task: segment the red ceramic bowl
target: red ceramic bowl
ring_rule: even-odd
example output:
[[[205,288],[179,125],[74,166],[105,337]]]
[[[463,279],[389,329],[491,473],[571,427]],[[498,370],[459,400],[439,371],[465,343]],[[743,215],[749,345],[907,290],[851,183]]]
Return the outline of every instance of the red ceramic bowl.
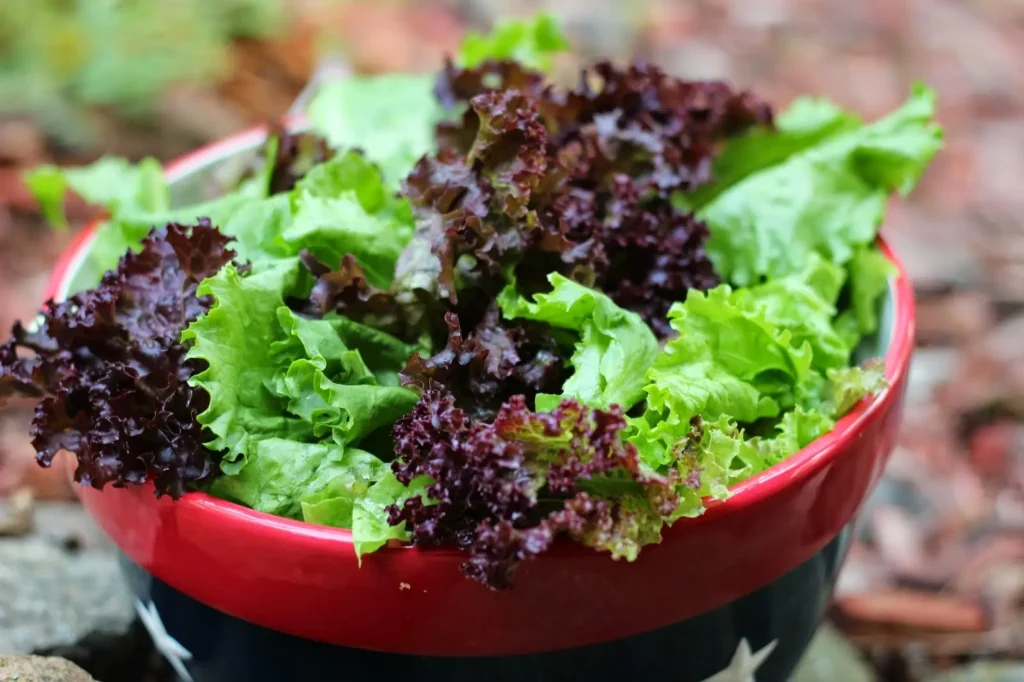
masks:
[[[813,633],[845,550],[844,533],[881,474],[896,436],[914,339],[914,303],[910,283],[896,255],[880,239],[879,246],[900,271],[890,284],[883,335],[876,348],[883,353],[890,388],[858,405],[831,432],[778,465],[734,487],[727,502],[710,501],[703,517],[681,520],[665,531],[662,544],[645,548],[636,562],[617,561],[567,541],[542,557],[519,567],[512,592],[495,593],[461,577],[459,552],[408,548],[385,549],[356,561],[349,532],[270,516],[194,491],[178,501],[156,499],[150,486],[99,491],[80,487],[81,501],[128,559],[131,567],[174,592],[238,621],[339,648],[431,657],[516,657],[622,640],[706,616],[771,587],[830,550],[812,594],[785,590],[764,605],[765,614],[742,617],[767,622],[771,642],[788,627],[782,615],[789,601],[812,604],[808,627]],[[210,145],[167,166],[174,193],[197,195],[215,167],[259,145],[265,133],[255,129]],[[55,268],[49,290],[54,297],[64,296],[91,241],[92,227],[73,243]],[[720,634],[734,643],[753,636],[732,618]],[[676,640],[675,656],[687,650]],[[806,640],[790,658],[798,658]]]

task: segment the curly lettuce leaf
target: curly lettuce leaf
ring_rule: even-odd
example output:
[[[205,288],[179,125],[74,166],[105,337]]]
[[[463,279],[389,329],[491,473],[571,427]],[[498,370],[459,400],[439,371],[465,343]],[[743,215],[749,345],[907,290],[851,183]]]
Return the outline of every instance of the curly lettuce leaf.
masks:
[[[697,414],[714,421],[725,414],[745,423],[777,415],[780,410],[779,399],[792,395],[794,388],[812,374],[812,349],[807,341],[797,345],[790,330],[772,322],[765,307],[754,304],[748,292],[722,285],[707,292],[691,292],[685,303],[677,303],[669,313],[670,323],[679,335],[668,343],[647,374],[647,410],[652,415],[664,415],[665,421],[686,424]]]
[[[230,265],[201,285],[200,295],[211,295],[215,302],[209,312],[192,323],[183,334],[183,341],[192,343],[188,357],[205,361],[208,367],[191,378],[190,384],[207,390],[211,405],[197,419],[216,436],[207,447],[226,452],[221,466],[226,473],[236,474],[246,466],[252,449],[262,440],[275,437],[311,442],[327,439],[339,446],[353,445],[377,429],[393,422],[416,403],[416,393],[398,386],[398,371],[411,349],[386,335],[335,316],[319,321],[298,316],[283,304],[286,298],[300,290],[308,290],[305,272],[296,258],[264,264],[245,277]]]
[[[176,208],[161,205],[158,200],[148,204],[125,202],[109,205],[108,216],[98,227],[87,252],[74,274],[69,293],[75,293],[95,286],[106,272],[116,266],[120,258],[129,250],[137,251],[143,239],[153,227],[170,222],[193,223],[200,217],[207,217],[224,233],[237,238],[234,247],[242,259],[267,256],[268,252],[259,241],[256,235],[276,230],[280,217],[273,205],[265,205],[251,190],[230,193],[219,198],[197,204]]]
[[[407,201],[397,197],[386,187],[379,169],[359,154],[347,152],[311,168],[290,192],[248,199],[224,212],[221,230],[237,239],[241,257],[250,260],[288,258],[307,250],[320,260],[337,265],[346,254],[353,254],[364,267],[373,283],[386,286],[390,281],[398,256],[411,236],[413,220]]]
[[[463,68],[473,68],[488,60],[513,60],[528,68],[544,71],[551,70],[553,55],[567,50],[571,47],[554,18],[546,14],[540,14],[527,21],[507,21],[498,23],[489,35],[471,32],[465,36],[460,47],[457,63]]]
[[[685,424],[675,424],[670,438],[666,438],[666,431],[655,433],[650,424],[641,418],[630,419],[631,440],[644,463],[658,462],[657,471],[664,473],[671,471],[674,488],[679,500],[675,510],[663,519],[669,523],[681,517],[695,517],[704,512],[704,498],[724,500],[729,496],[729,487],[771,466],[766,453],[760,446],[757,439],[747,438],[744,432],[732,419],[723,416],[714,421],[707,421],[698,417]]]
[[[756,441],[747,439],[743,431],[729,418],[721,417],[713,422],[702,422],[695,434],[693,429],[680,435],[676,445],[674,467],[681,475],[684,481],[690,480],[691,484],[682,486],[679,506],[671,519],[700,516],[704,508],[703,499],[708,497],[719,500],[728,499],[729,487],[763,470],[769,466],[763,452],[757,446]]]
[[[292,192],[266,196],[266,182],[252,182],[220,198],[198,204],[171,209],[156,203],[120,203],[98,231],[86,257],[76,272],[72,287],[75,291],[93,286],[128,249],[135,249],[152,225],[169,221],[192,222],[198,217],[208,217],[219,230],[235,239],[234,247],[242,261],[272,260],[291,257],[306,249],[327,262],[337,264],[346,253],[353,253],[364,265],[373,282],[387,286],[399,254],[411,236],[413,220],[407,201],[397,197],[385,185],[379,169],[356,153],[337,156],[313,168]]]
[[[813,253],[803,271],[750,288],[734,289],[725,284],[706,293],[692,291],[685,302],[675,304],[668,317],[679,337],[669,341],[648,372],[646,413],[631,422],[635,443],[650,466],[663,467],[671,461],[671,452],[696,416],[712,423],[724,418],[741,424],[768,423],[781,418],[784,425],[792,408],[815,410],[831,421],[845,413],[860,399],[884,385],[884,376],[872,366],[848,368],[854,341],[835,324],[836,304],[846,276],[844,269]],[[807,443],[802,440],[783,439],[769,460],[777,462],[783,450],[787,456]],[[821,434],[831,426],[819,424]]]
[[[645,495],[636,493],[616,496],[615,514],[604,523],[591,525],[578,533],[570,533],[574,540],[588,547],[609,553],[614,560],[635,561],[643,547],[661,542],[661,532],[666,520],[653,508]]]
[[[721,188],[707,190],[699,196],[678,198],[681,207],[694,211],[710,226],[709,255],[724,278],[737,285],[749,285],[763,277],[777,278],[802,270],[813,252],[841,265],[850,260],[858,248],[873,242],[883,218],[886,201],[892,192],[908,193],[942,144],[942,130],[935,122],[935,95],[930,89],[917,85],[904,105],[876,123],[852,127],[852,117],[824,104],[802,104],[795,114],[780,116],[778,135],[762,134],[738,142],[748,154],[743,162],[736,161],[738,153],[723,153],[726,175]]]
[[[250,451],[248,463],[238,474],[216,478],[210,487],[210,494],[266,513],[327,526],[351,529],[356,557],[377,550],[391,540],[405,541],[410,538],[404,523],[392,526],[387,523],[387,508],[423,492],[430,479],[422,476],[404,487],[394,476],[387,464],[371,453],[352,447],[342,447],[332,443],[308,443],[271,437],[258,442]]]
[[[845,277],[843,269],[825,260],[816,254],[812,254],[804,271],[788,277],[769,281],[756,287],[738,290],[735,295],[741,305],[758,310],[770,323],[791,333],[793,344],[798,347],[806,343],[812,351],[812,367],[821,374],[831,368],[848,366],[852,343],[832,324],[836,312],[835,304]]]
[[[825,395],[825,410],[834,418],[842,417],[867,396],[878,393],[889,385],[884,372],[884,360],[874,359],[857,366],[829,370],[828,375],[827,391]]]
[[[762,467],[751,472],[751,476],[787,458],[831,430],[835,426],[836,418],[827,410],[809,409],[799,406],[784,414],[774,427],[774,432],[771,437],[753,440],[752,444],[757,448],[764,458],[764,463]]]
[[[818,385],[819,389],[805,404],[799,404],[762,429],[765,435],[751,437],[729,416],[723,415],[711,422],[696,417],[685,423],[677,420],[651,421],[650,414],[631,419],[629,440],[645,463],[660,472],[675,471],[680,504],[668,521],[685,516],[697,516],[704,512],[704,498],[728,499],[730,487],[760,473],[791,456],[834,428],[837,420],[864,398],[884,389],[887,385],[881,363],[869,362],[862,366],[830,370]]]
[[[380,464],[372,478],[355,476],[350,470],[339,471],[324,488],[304,496],[300,503],[303,521],[320,525],[351,529],[354,547],[357,557],[376,551],[392,540],[405,542],[411,538],[404,522],[393,526],[388,524],[387,507],[404,504],[410,497],[421,496],[425,499],[425,490],[431,481],[428,477],[417,477],[407,486],[402,485],[395,477],[388,466],[373,458]]]
[[[836,322],[836,328],[847,337],[852,346],[863,337],[874,333],[879,328],[879,311],[881,302],[888,287],[889,280],[897,274],[896,268],[876,247],[859,248],[846,266],[848,274],[849,308],[842,312]]]
[[[429,505],[425,489],[432,482],[429,477],[416,477],[406,486],[397,480],[389,468],[378,481],[368,490],[366,495],[355,499],[352,512],[352,538],[357,557],[378,550],[390,541],[405,541],[410,539],[410,534],[404,522],[393,526],[388,523],[388,509],[393,506],[403,505],[408,498],[419,496]]]
[[[517,294],[510,284],[499,297],[499,305],[506,318],[522,318],[545,322],[556,328],[573,331],[580,336],[570,361],[575,371],[563,384],[563,396],[576,398],[589,406],[602,408],[614,405],[629,409],[643,398],[646,372],[659,352],[657,338],[639,315],[621,308],[604,294],[577,283],[557,273],[548,276],[552,291],[535,295],[531,301]],[[553,396],[538,396],[538,410],[550,409],[561,399]]]
[[[298,316],[288,308],[280,307],[276,316],[286,338],[273,344],[271,354],[280,368],[266,383],[274,394],[287,399],[287,411],[311,425],[314,439],[329,437],[337,444],[344,445],[358,441],[378,429],[390,425],[414,406],[418,396],[412,391],[398,386],[398,365],[384,370],[390,373],[389,386],[379,385],[375,374],[363,359],[363,353],[372,358],[376,348],[365,345],[360,349],[347,347],[331,319],[316,320]]]
[[[256,443],[250,450],[247,464],[238,474],[218,477],[211,485],[210,492],[215,496],[242,504],[258,511],[295,519],[304,517],[300,500],[322,494],[330,487],[339,485],[339,477],[344,479],[353,496],[362,495],[379,478],[386,465],[373,455],[354,448],[344,448],[333,443],[310,443],[278,438],[269,438]]]
[[[285,413],[286,400],[270,391],[266,384],[278,371],[279,363],[272,353],[272,346],[283,337],[276,310],[284,306],[284,296],[296,289],[301,272],[298,259],[274,264],[244,277],[232,264],[201,284],[198,294],[212,296],[215,302],[209,312],[196,320],[182,333],[182,342],[192,344],[187,357],[207,362],[207,368],[190,378],[190,385],[203,388],[210,396],[210,405],[197,419],[216,436],[206,445],[211,449],[226,452],[221,468],[227,473],[237,473],[243,465],[251,444],[263,438],[308,435],[309,426]]]
[[[231,264],[203,283],[199,294],[213,296],[213,307],[184,331],[183,340],[192,344],[188,357],[205,361],[208,367],[189,381],[209,393],[210,405],[198,418],[216,437],[206,446],[227,451],[220,465],[225,474],[210,487],[210,493],[272,514],[351,529],[357,554],[375,550],[391,539],[408,539],[405,527],[388,525],[386,508],[422,491],[422,484],[407,488],[399,483],[381,458],[355,446],[404,415],[417,401],[417,394],[399,386],[398,373],[413,349],[384,333],[333,314],[318,320],[300,316],[283,304],[287,297],[308,290],[308,277],[297,259],[258,263],[250,274],[242,274]]]
[[[885,389],[889,385],[884,373],[884,362],[880,360],[870,360],[858,366],[830,369],[820,383],[819,390],[805,394],[802,401],[792,410],[787,412],[774,424],[772,432],[768,437],[752,440],[764,456],[766,467],[782,461],[833,429],[837,421],[862,400]]]

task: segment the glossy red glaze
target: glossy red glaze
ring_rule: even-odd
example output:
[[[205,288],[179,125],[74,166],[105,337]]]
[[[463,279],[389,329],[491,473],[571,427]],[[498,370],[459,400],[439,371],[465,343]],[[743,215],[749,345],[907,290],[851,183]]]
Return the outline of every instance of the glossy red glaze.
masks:
[[[675,623],[738,598],[769,583],[812,556],[848,524],[880,476],[896,438],[914,338],[914,304],[911,286],[896,256],[880,241],[881,250],[900,268],[893,290],[895,321],[885,366],[891,388],[857,406],[833,431],[775,467],[735,487],[727,502],[710,502],[703,517],[679,521],[665,532],[662,544],[644,549],[636,563],[619,562],[568,541],[518,569],[514,590],[497,594],[461,577],[459,566],[464,557],[456,552],[407,548],[383,550],[356,561],[349,532],[274,517],[199,493],[190,493],[177,502],[156,499],[151,486],[100,491],[82,487],[79,494],[90,512],[121,549],[148,572],[195,599],[244,620],[302,637],[352,647],[426,655],[505,655],[561,649],[618,638]],[[184,173],[227,147],[243,144],[262,133],[257,130],[217,143],[168,166],[170,176]],[[75,253],[68,251],[55,272],[49,293],[56,294]],[[85,236],[71,250],[89,245]]]

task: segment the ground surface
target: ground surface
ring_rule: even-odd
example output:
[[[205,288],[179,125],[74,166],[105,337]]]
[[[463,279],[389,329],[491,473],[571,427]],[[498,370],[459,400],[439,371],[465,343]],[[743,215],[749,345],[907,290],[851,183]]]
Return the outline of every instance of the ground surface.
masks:
[[[838,632],[826,631],[812,658],[823,667],[805,671],[801,680],[833,679],[900,681],[1022,680],[1024,652],[1024,218],[1024,69],[1024,4],[1016,0],[787,0],[617,3],[610,0],[564,0],[556,3],[474,0],[455,3],[353,4],[305,19],[334,27],[350,63],[362,70],[423,68],[456,43],[465,23],[483,23],[514,5],[518,12],[555,4],[588,57],[641,54],[680,76],[729,78],[762,91],[781,105],[798,93],[821,93],[872,118],[897,105],[915,79],[937,87],[947,146],[911,200],[894,205],[884,230],[912,271],[919,302],[919,342],[903,434],[886,477],[866,514],[864,530],[844,572],[832,617]],[[109,148],[134,156],[152,152],[164,159],[201,141],[285,110],[315,62],[301,27],[279,43],[238,45],[233,75],[215,90],[169,92],[157,118],[144,126],[124,123],[109,113],[92,149],[58,150],[28,121],[0,121],[0,330],[38,306],[49,266],[67,239],[42,227],[17,180],[18,168],[45,160],[75,161]],[[30,407],[16,403],[0,416],[0,492],[28,485],[42,498],[67,495],[59,478],[41,476],[32,464],[25,433]],[[72,574],[86,576],[97,564],[74,553],[64,560]],[[71,552],[33,535],[31,552]],[[872,667],[861,669],[850,662],[851,642]],[[0,617],[0,643],[10,626]],[[572,58],[561,65],[565,74],[574,71]]]

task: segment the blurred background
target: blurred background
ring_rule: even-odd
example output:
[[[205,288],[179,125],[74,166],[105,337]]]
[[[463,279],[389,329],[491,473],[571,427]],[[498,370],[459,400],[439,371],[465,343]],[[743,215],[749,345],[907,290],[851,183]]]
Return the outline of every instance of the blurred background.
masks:
[[[326,56],[351,72],[432,71],[468,27],[486,28],[497,18],[549,10],[561,20],[577,51],[558,62],[558,77],[571,80],[580,64],[601,57],[643,57],[684,78],[725,78],[758,90],[780,108],[798,93],[823,94],[871,119],[897,106],[917,79],[936,87],[947,144],[910,200],[892,204],[884,231],[912,272],[919,303],[919,339],[903,433],[885,479],[864,514],[863,529],[844,571],[829,621],[800,673],[800,682],[1023,681],[1024,671],[1024,103],[1024,3],[1019,0],[456,0],[377,0],[362,2],[330,0],[0,0],[0,335],[39,306],[51,263],[74,233],[57,234],[44,225],[19,177],[23,170],[40,163],[80,164],[104,154],[169,159],[198,145],[285,113]],[[0,416],[0,652],[56,652],[82,662],[103,682],[168,679],[132,621],[132,608],[116,590],[109,550],[71,503],[64,480],[36,468],[26,434],[32,407],[15,403]],[[90,214],[72,201],[68,211],[79,226]]]

